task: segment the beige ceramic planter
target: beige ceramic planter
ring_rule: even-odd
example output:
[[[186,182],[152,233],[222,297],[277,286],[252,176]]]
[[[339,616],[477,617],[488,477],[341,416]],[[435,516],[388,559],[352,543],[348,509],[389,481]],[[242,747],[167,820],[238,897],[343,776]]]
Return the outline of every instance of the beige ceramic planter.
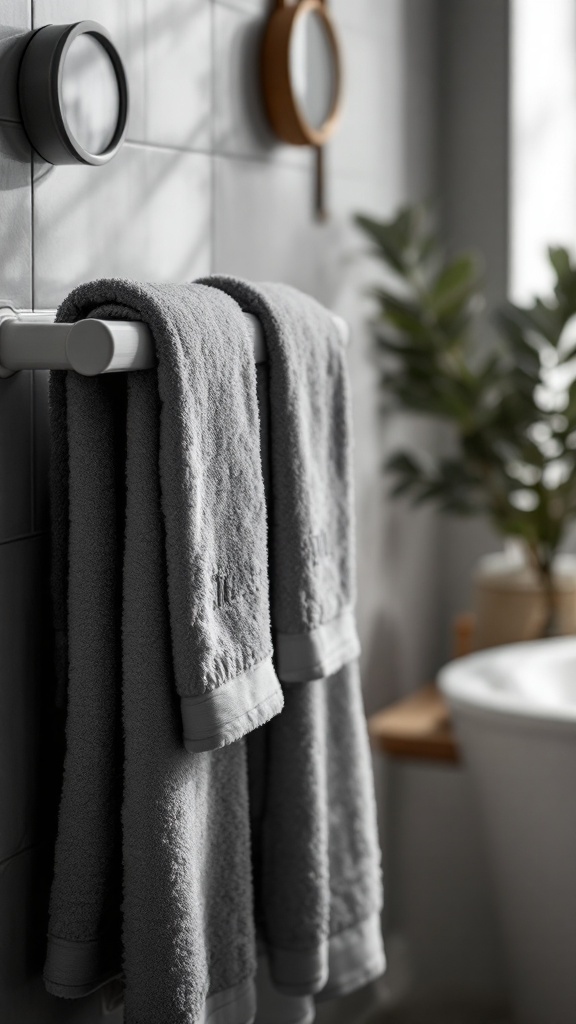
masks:
[[[474,578],[474,602],[476,617],[474,644],[475,648],[484,648],[509,643],[534,639],[542,636],[547,614],[547,605],[542,587],[535,571],[531,568],[513,561],[507,552],[488,556],[481,560]],[[558,556],[554,574],[555,600],[555,619],[554,632],[560,635],[576,634],[576,556]]]

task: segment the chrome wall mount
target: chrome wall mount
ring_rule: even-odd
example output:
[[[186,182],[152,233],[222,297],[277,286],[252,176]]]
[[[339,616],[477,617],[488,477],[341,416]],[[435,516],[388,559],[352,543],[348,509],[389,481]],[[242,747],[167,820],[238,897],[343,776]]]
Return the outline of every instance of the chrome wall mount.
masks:
[[[18,81],[19,106],[24,129],[33,147],[44,160],[52,164],[75,164],[101,165],[112,159],[118,151],[125,136],[128,111],[128,84],[122,60],[105,27],[91,20],[72,24],[43,26],[33,33],[22,56]]]
[[[148,369],[155,365],[154,343],[148,325],[137,321],[107,321],[96,319],[81,320],[73,324],[54,323],[54,312],[18,313],[9,306],[0,307],[0,377],[8,377],[20,370],[41,369],[74,370],[82,375],[91,376],[106,373]],[[261,325],[257,318],[249,314],[244,314],[254,351],[255,363],[266,362],[266,350]],[[342,318],[333,316],[344,344],[348,339],[348,326]]]

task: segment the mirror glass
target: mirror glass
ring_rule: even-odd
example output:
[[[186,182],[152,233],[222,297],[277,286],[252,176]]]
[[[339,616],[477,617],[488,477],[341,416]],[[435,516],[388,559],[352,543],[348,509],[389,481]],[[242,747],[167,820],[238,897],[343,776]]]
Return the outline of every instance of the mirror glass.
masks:
[[[324,20],[317,11],[309,11],[296,18],[290,44],[290,70],[293,93],[302,114],[309,126],[314,129],[320,129],[328,118],[333,108],[336,92],[336,76],[335,57],[331,39]]]
[[[63,113],[70,132],[81,146],[89,153],[100,154],[105,150],[112,140],[119,116],[120,98],[116,74],[111,60],[107,52],[95,36],[87,33],[79,36],[73,40],[66,55],[62,69],[61,86],[61,99]]]

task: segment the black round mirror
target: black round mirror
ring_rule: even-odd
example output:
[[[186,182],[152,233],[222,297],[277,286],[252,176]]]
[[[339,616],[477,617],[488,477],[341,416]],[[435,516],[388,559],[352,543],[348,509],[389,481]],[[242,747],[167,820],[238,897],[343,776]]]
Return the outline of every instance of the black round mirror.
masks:
[[[24,128],[33,147],[43,159],[52,164],[80,163],[98,165],[108,162],[120,148],[125,134],[128,109],[128,87],[122,61],[105,28],[96,22],[84,21],[75,24],[43,26],[33,34],[24,52],[20,68],[18,86],[20,110]]]

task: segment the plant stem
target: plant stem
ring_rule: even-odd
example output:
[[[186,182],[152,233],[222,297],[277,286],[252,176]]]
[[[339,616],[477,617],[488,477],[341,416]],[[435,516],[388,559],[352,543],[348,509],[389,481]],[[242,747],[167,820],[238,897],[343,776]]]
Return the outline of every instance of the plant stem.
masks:
[[[540,577],[544,593],[545,605],[545,614],[544,623],[541,636],[544,638],[549,638],[557,635],[557,619],[555,603],[555,592],[552,565],[551,559],[546,558],[540,565]]]
[[[538,577],[542,588],[545,605],[545,613],[542,628],[536,639],[549,638],[558,635],[557,622],[557,617],[555,601],[555,591],[553,573],[553,551],[544,550],[537,544],[526,543],[525,548],[529,561]]]

